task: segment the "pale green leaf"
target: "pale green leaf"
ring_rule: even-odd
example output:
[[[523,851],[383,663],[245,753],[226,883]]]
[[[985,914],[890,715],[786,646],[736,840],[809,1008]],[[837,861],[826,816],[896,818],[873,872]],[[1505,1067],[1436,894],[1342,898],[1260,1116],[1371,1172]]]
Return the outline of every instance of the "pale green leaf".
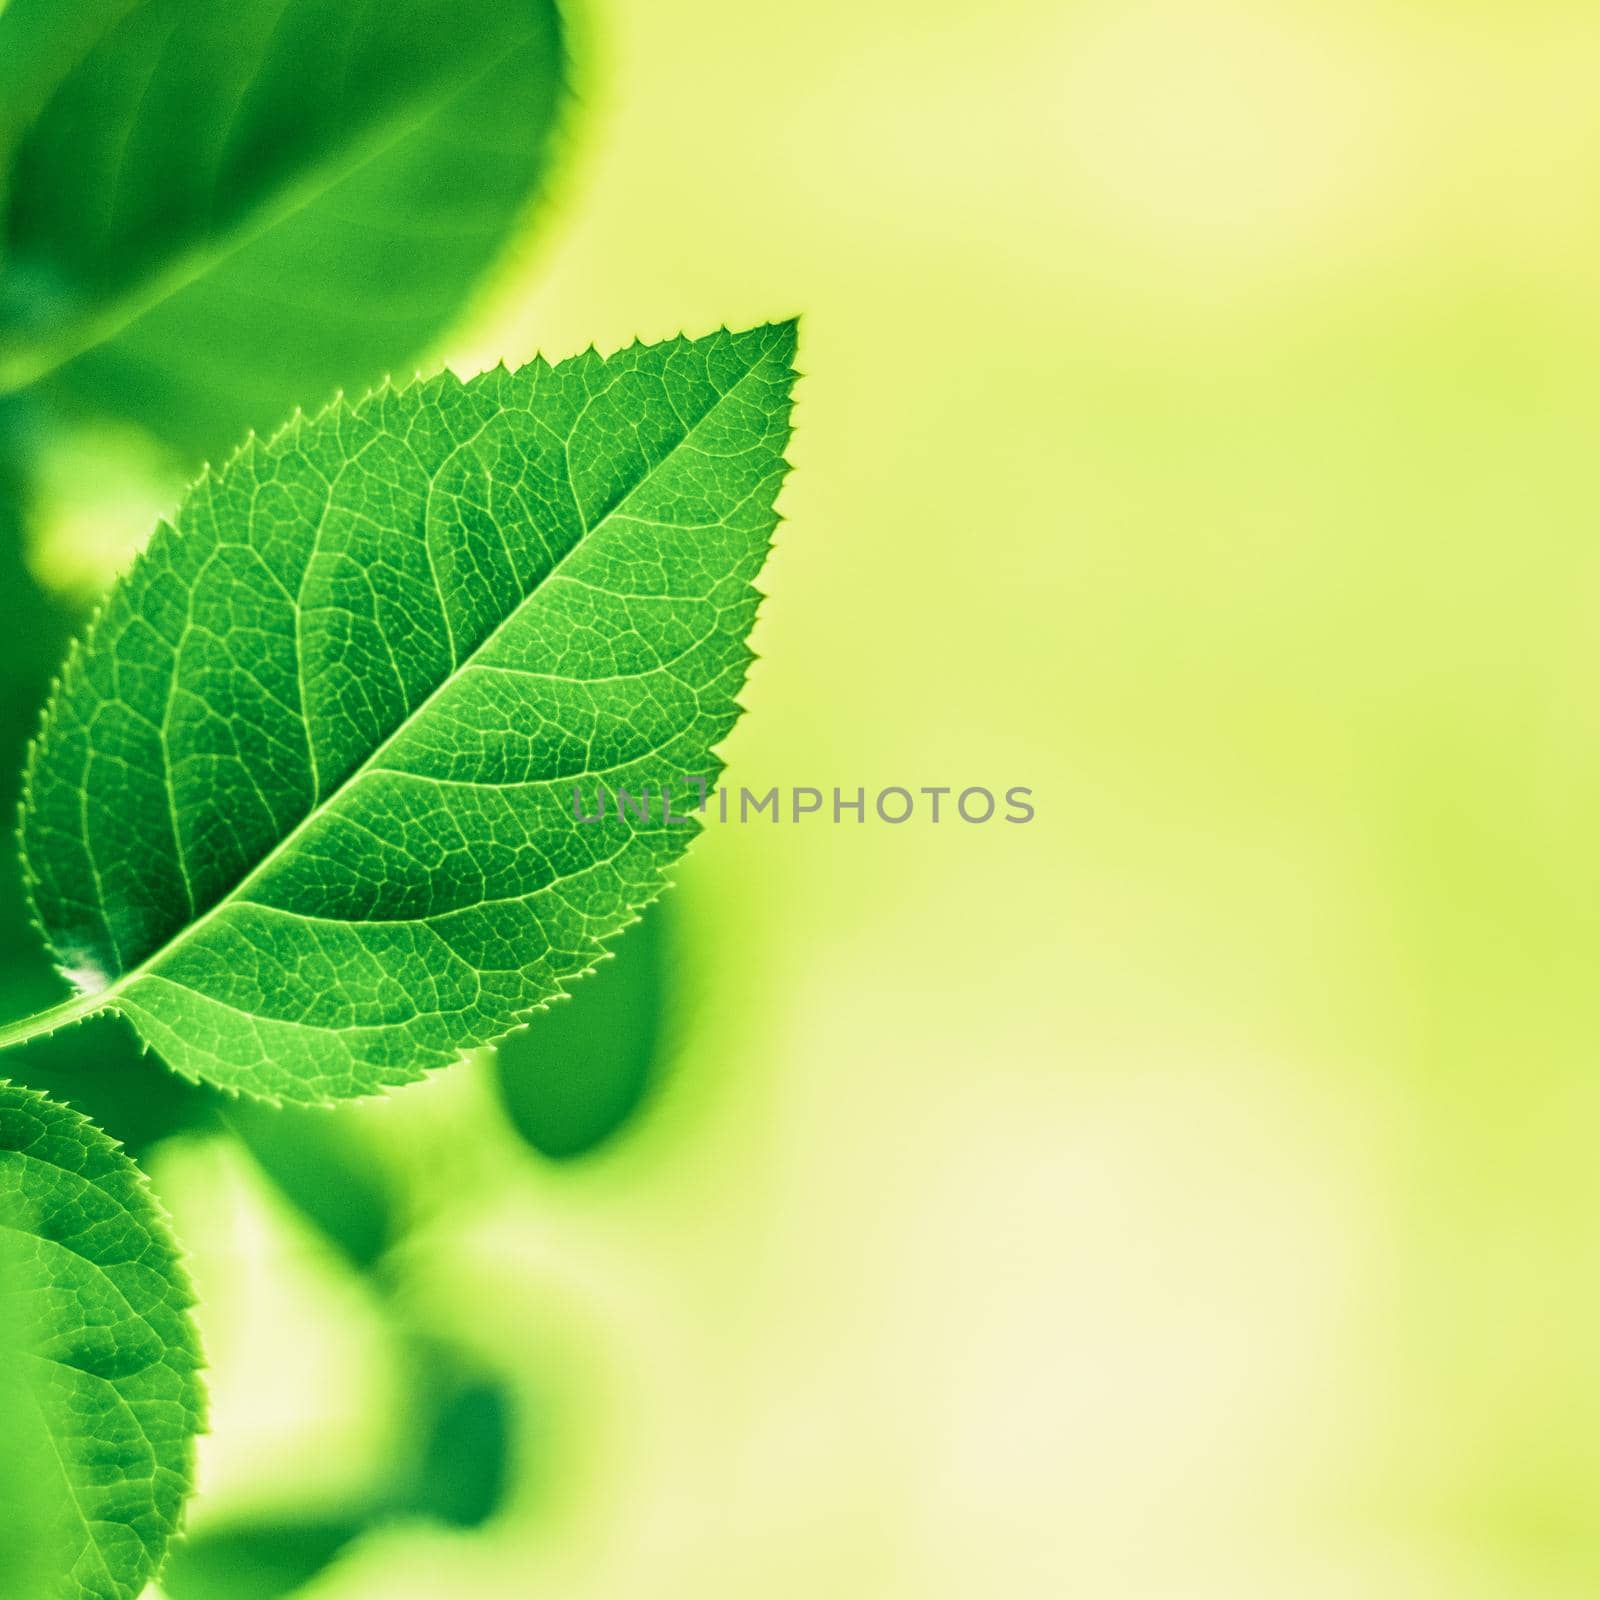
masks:
[[[25,1518],[27,1587],[7,1588],[7,1600],[133,1600],[158,1568],[193,1482],[193,1440],[202,1416],[198,1349],[189,1314],[191,1293],[163,1217],[135,1166],[85,1118],[31,1090],[0,1082],[0,1337],[6,1339],[3,1430],[12,1465],[27,1464],[20,1484],[0,1479],[8,1498],[0,1518],[11,1524]]]
[[[202,480],[110,598],[54,693],[29,769],[22,839],[37,913],[59,963],[85,995],[75,1013],[116,1009],[183,1075],[260,1097],[323,1102],[406,1081],[509,1032],[590,968],[661,886],[695,829],[662,815],[660,786],[719,769],[712,751],[734,725],[788,435],[793,323],[487,373],[465,384],[448,375],[299,421]],[[578,824],[573,789],[653,792],[647,813]]]
[[[135,419],[196,457],[229,448],[248,428],[273,425],[292,408],[409,368],[513,234],[547,171],[565,86],[564,48],[555,0],[101,0],[82,8],[60,0],[17,0],[0,14],[0,80],[16,103],[0,113],[0,392],[23,390],[49,410]]]

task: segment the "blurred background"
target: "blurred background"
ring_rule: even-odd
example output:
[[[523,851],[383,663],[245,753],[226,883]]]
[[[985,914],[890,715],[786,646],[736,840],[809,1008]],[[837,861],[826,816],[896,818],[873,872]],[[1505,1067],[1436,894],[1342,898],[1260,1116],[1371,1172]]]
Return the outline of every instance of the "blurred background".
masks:
[[[594,991],[489,1060],[302,1129],[197,1126],[151,1142],[149,1164],[194,1262],[214,1400],[190,1542],[171,1572],[171,1596],[307,1594],[317,1600],[662,1600],[835,1595],[887,1600],[1592,1596],[1600,1584],[1600,1009],[1599,648],[1600,10],[1576,0],[995,0],[989,5],[592,0],[570,16],[578,102],[554,194],[434,357],[461,370],[802,313],[798,436],[729,780],[742,784],[1032,786],[1033,823],[713,827]],[[105,582],[169,494],[159,461],[59,444],[30,517],[29,568],[64,604]]]

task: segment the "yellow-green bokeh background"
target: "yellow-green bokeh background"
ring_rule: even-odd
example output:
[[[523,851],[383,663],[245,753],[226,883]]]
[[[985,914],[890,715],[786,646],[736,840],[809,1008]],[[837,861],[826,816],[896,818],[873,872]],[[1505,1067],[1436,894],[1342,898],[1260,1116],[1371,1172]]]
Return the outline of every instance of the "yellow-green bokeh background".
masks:
[[[472,1071],[394,1098],[378,1113],[443,1212],[412,1254],[408,1293],[520,1375],[525,1473],[509,1513],[484,1534],[385,1533],[319,1582],[317,1600],[976,1600],[1591,1596],[1600,1585],[1600,662],[1600,94],[1600,9],[1575,0],[992,0],[992,4],[597,0],[585,16],[587,113],[556,213],[446,356],[461,368],[803,312],[799,434],[731,779],[752,784],[1031,784],[1034,824],[712,829],[683,872],[684,986],[673,1075],[646,1115],[601,1160],[541,1169],[493,1121]],[[222,1148],[172,1149],[156,1174],[196,1255],[216,1396],[195,1520],[338,1497],[385,1448],[389,1394],[377,1318]]]

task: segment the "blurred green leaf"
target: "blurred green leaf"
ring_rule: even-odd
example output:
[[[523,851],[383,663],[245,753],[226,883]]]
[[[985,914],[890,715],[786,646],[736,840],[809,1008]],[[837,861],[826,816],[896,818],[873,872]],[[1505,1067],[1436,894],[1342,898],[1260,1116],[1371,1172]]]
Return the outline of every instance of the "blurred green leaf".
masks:
[[[50,409],[137,420],[195,459],[229,449],[247,429],[273,427],[298,404],[317,407],[338,388],[364,389],[389,370],[404,371],[441,331],[512,235],[546,175],[566,87],[562,27],[554,0],[201,0],[101,0],[82,11],[54,0],[23,0],[0,12],[0,83],[14,86],[18,108],[0,115],[0,200],[0,392],[25,390]]]
[[[369,1270],[389,1247],[399,1231],[389,1173],[362,1124],[366,1107],[306,1108],[269,1106],[243,1100],[227,1103],[222,1122],[237,1135],[281,1194],[359,1271]]]
[[[368,1517],[352,1516],[346,1518],[261,1520],[237,1526],[208,1529],[175,1545],[161,1583],[168,1600],[280,1600],[305,1586],[338,1557],[370,1524]]]
[[[501,1506],[508,1476],[512,1421],[510,1403],[503,1384],[479,1372],[449,1347],[421,1341],[412,1349],[416,1369],[406,1414],[418,1428],[416,1456],[366,1509],[322,1516],[261,1518],[205,1529],[174,1546],[161,1583],[168,1600],[282,1600],[314,1581],[359,1538],[394,1521],[423,1518],[459,1529],[477,1529]]]
[[[508,1118],[527,1143],[544,1156],[565,1160],[591,1151],[615,1134],[639,1107],[655,1075],[662,1041],[671,916],[665,901],[655,904],[588,981],[574,989],[571,999],[553,1007],[496,1047],[493,1076]]]
[[[10,171],[10,156],[21,136],[63,80],[94,43],[143,0],[8,0],[0,6],[5,18],[0,33],[5,48],[0,51],[0,172]]]
[[[85,613],[103,596],[109,577],[126,569],[147,540],[152,528],[172,511],[192,475],[165,445],[134,424],[107,419],[66,427],[34,427],[27,454],[28,513],[22,530],[29,569],[45,590]]]
[[[159,1566],[193,1482],[194,1438],[202,1417],[198,1346],[189,1313],[194,1299],[165,1222],[136,1167],[78,1113],[19,1086],[0,1085],[0,1208],[10,1324],[22,1347],[7,1367],[21,1389],[6,1396],[12,1407],[35,1408],[51,1447],[38,1455],[52,1546],[68,1554],[45,1593],[67,1600],[133,1600]]]
[[[396,1514],[423,1516],[456,1528],[470,1529],[482,1525],[497,1511],[503,1499],[509,1474],[513,1428],[512,1405],[504,1385],[448,1346],[421,1340],[414,1348],[415,1375],[409,1410],[425,1430],[413,1480],[397,1487],[393,1508]]]

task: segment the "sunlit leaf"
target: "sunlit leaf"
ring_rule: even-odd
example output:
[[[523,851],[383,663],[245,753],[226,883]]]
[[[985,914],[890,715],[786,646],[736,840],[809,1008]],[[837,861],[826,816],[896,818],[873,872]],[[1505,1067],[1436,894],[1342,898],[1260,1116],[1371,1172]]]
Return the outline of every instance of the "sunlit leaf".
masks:
[[[785,458],[795,327],[783,324],[486,374],[465,384],[448,375],[295,423],[201,481],[123,581],[66,667],[31,763],[22,836],[38,915],[57,959],[85,996],[73,1013],[122,1012],[183,1076],[257,1096],[319,1103],[410,1080],[510,1031],[584,974],[659,891],[696,828],[661,805],[661,788],[719,768],[712,752],[733,726]],[[618,807],[590,826],[574,819],[574,789],[595,784],[653,795],[640,814]]]
[[[131,1028],[122,1025],[67,1029],[6,1053],[3,1071],[7,1078],[39,1089],[76,1108],[137,1157],[167,1135],[213,1122],[211,1097],[162,1069],[158,1059],[144,1052]],[[52,675],[79,619],[74,611],[41,590],[24,564],[16,526],[21,514],[15,474],[7,469],[10,457],[0,451],[0,592],[6,598],[6,626],[0,629],[0,818],[15,815],[28,739],[35,730]],[[0,851],[0,1016],[17,1017],[49,1007],[71,992],[36,937],[15,851]]]
[[[30,1512],[46,1515],[51,1546],[66,1558],[43,1593],[64,1600],[132,1600],[155,1572],[178,1522],[193,1476],[193,1440],[201,1419],[198,1350],[189,1314],[192,1296],[163,1218],[133,1163],[79,1114],[21,1087],[0,1084],[0,1282],[6,1290],[6,1321],[19,1345],[9,1365],[7,1438],[20,1418],[41,1428],[49,1447],[34,1457],[40,1474]]]
[[[50,1462],[50,1441],[30,1386],[27,1326],[23,1317],[19,1275],[8,1237],[0,1231],[0,1434],[5,1442],[0,1451],[0,1594],[11,1600],[42,1600],[73,1560],[71,1533],[52,1512],[47,1475]],[[7,1208],[0,1206],[0,1230],[13,1226]]]

